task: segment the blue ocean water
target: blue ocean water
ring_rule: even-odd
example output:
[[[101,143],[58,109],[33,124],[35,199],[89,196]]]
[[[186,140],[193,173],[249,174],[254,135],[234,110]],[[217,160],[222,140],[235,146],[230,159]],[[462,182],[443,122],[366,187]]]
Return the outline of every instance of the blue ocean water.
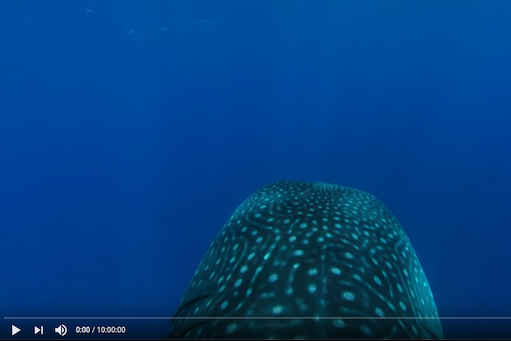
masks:
[[[441,317],[511,317],[510,225],[511,159],[511,39],[510,2],[505,0],[393,1],[225,0],[4,0],[0,4],[0,303],[2,317],[39,317],[33,320],[5,319],[0,322],[0,337],[10,337],[11,323],[22,328],[21,336],[30,338],[35,323],[48,329],[43,338],[55,335],[51,329],[65,322],[73,336],[77,325],[94,325],[94,320],[70,320],[63,317],[158,317],[162,319],[135,320],[133,328],[155,338],[164,338],[179,300],[205,251],[235,208],[257,188],[275,180],[308,180],[329,182],[369,191],[388,205],[407,231],[428,278]],[[510,336],[509,320],[442,320],[446,338]],[[118,320],[100,324],[120,325]],[[60,317],[51,321],[40,317]]]

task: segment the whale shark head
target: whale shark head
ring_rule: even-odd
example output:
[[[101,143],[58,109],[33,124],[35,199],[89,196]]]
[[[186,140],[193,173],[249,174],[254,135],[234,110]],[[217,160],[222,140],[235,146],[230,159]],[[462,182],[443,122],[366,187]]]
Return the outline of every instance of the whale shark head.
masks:
[[[265,186],[256,191],[237,208],[212,243],[199,265],[185,292],[171,325],[170,338],[245,338],[282,339],[383,338],[442,339],[443,333],[433,295],[423,270],[408,237],[395,217],[385,205],[369,193],[336,185],[316,182],[280,181]]]

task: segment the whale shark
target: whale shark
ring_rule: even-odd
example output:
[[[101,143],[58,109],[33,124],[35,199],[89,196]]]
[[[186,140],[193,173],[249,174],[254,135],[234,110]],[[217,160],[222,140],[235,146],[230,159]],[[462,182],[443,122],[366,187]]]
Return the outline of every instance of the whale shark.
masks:
[[[367,192],[334,184],[308,181],[276,181],[260,188],[251,195],[236,209],[210,245],[185,291],[170,326],[169,337],[175,339],[341,339],[345,338],[378,339],[443,339],[444,335],[432,291],[418,258],[403,228],[391,211],[375,196]]]

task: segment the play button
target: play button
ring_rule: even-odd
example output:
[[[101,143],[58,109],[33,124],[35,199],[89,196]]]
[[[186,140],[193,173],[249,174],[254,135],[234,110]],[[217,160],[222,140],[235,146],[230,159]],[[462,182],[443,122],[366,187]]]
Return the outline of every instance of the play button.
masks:
[[[12,325],[11,332],[12,336],[13,336],[20,332],[22,330],[14,325]]]

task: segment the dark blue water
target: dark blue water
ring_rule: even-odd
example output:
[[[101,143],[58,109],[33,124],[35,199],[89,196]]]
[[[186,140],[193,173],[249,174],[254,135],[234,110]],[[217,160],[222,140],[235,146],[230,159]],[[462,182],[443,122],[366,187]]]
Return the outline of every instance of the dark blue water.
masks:
[[[165,338],[170,320],[68,320],[63,317],[172,317],[182,294],[205,251],[236,206],[259,187],[275,180],[311,180],[329,182],[369,191],[384,201],[401,221],[420,257],[442,317],[511,317],[510,223],[511,161],[511,3],[507,1],[400,1],[130,0],[4,0],[0,2],[0,316],[4,317],[39,317],[33,320],[1,320],[1,336],[10,338],[11,323],[23,329],[16,337],[32,337],[34,325],[45,325],[45,337],[55,337],[53,328],[65,322],[72,338],[78,325],[129,325],[130,335]],[[511,337],[511,321],[469,321],[443,320],[445,337]]]

